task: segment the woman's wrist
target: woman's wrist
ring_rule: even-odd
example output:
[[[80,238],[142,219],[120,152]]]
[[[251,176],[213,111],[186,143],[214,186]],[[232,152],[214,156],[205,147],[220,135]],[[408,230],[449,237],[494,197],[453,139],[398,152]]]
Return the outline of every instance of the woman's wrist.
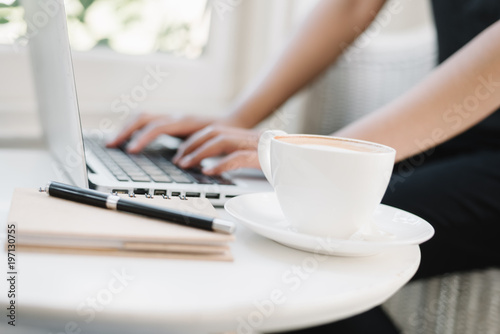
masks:
[[[252,128],[253,126],[248,120],[245,116],[245,111],[240,109],[241,110],[235,109],[237,110],[231,110],[224,115],[215,120],[212,124],[215,125],[219,125],[232,127],[247,128]]]

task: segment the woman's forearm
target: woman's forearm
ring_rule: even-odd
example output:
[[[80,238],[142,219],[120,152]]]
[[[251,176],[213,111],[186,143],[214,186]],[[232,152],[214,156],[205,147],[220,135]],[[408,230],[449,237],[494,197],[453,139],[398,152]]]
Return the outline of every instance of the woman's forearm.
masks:
[[[267,117],[290,97],[313,79],[335,61],[342,52],[346,45],[350,44],[372,21],[376,12],[380,10],[386,0],[324,0],[319,3],[306,20],[301,28],[278,58],[236,103],[223,123],[230,125],[251,128]]]
[[[396,161],[399,161],[424,151],[448,140],[470,128],[484,119],[497,109],[500,105],[500,20],[478,36],[445,62],[415,87],[396,100],[359,120],[338,131],[333,135],[355,138],[382,143],[394,147],[397,151]]]

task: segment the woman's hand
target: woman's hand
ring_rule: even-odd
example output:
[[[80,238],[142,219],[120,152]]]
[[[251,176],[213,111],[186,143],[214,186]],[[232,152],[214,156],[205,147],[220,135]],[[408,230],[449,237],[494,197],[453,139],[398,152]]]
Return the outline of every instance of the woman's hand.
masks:
[[[260,131],[220,125],[212,125],[204,128],[194,134],[180,146],[173,162],[184,168],[192,167],[198,165],[204,158],[221,155],[227,155],[219,161],[216,165],[209,168],[204,168],[203,173],[210,175],[219,174],[226,171],[244,167],[251,168],[260,168],[257,150],[260,135]]]
[[[155,115],[146,113],[142,113],[134,119],[111,141],[106,145],[109,147],[115,147],[119,146],[129,139],[132,139],[127,146],[128,153],[138,153],[157,137],[161,134],[165,134],[177,137],[183,138],[187,137],[214,122],[215,118],[202,117],[198,116],[172,115]]]

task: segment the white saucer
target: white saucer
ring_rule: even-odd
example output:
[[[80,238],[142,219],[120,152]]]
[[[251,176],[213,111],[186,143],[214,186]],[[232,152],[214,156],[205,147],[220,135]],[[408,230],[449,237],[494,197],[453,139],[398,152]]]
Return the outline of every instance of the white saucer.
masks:
[[[282,212],[274,192],[260,193],[241,195],[226,202],[225,207],[226,211],[244,225],[258,234],[290,247],[306,251],[330,255],[345,256],[364,256],[376,254],[391,247],[403,245],[415,245],[425,242],[433,236],[434,230],[430,224],[417,216],[396,208],[381,204],[375,213],[373,219],[373,224],[379,231],[372,231],[372,235],[368,234],[349,240],[328,238],[300,233],[295,231],[286,220]],[[380,237],[380,231],[384,232],[388,236]]]

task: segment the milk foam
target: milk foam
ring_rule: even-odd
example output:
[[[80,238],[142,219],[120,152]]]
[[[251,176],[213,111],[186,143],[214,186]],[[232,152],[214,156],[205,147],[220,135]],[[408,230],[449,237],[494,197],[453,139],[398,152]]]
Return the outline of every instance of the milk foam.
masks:
[[[361,152],[354,150],[333,146],[328,145],[308,144],[302,144],[301,147],[302,147],[321,150],[330,152],[334,152],[347,153],[345,152],[354,153],[361,153]]]

